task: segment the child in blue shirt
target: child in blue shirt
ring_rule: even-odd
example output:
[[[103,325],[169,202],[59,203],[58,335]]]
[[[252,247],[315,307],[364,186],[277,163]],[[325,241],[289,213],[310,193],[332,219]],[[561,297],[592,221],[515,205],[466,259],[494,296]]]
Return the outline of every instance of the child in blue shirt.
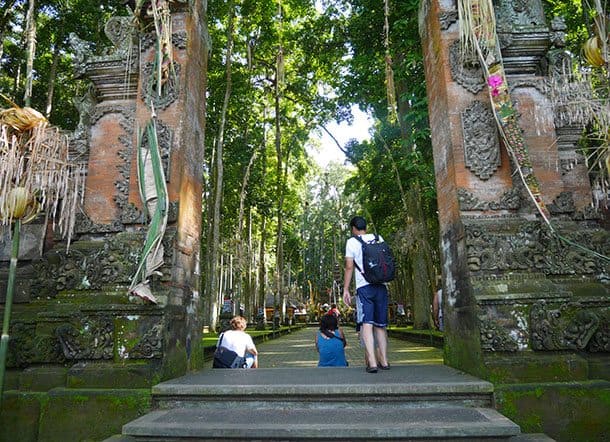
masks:
[[[320,323],[320,328],[315,337],[316,348],[319,353],[319,358],[318,367],[324,367],[336,366],[343,367],[348,366],[344,349],[346,342],[343,331],[338,326],[338,321],[336,316],[327,314],[322,316]]]

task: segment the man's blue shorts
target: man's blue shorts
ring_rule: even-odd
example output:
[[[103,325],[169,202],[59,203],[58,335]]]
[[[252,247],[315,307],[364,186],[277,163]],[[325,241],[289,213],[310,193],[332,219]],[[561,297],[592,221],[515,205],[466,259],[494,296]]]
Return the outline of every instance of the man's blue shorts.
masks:
[[[369,284],[357,289],[357,321],[360,323],[369,323],[379,327],[386,327],[388,323],[388,296],[387,287],[383,284]]]

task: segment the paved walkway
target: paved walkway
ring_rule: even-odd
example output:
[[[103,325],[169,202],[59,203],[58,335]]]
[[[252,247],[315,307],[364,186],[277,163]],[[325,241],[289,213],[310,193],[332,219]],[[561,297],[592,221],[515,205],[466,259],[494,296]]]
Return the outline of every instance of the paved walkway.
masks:
[[[308,327],[286,335],[276,339],[257,344],[257,348],[259,352],[259,368],[267,368],[310,367],[316,367],[318,362],[318,354],[315,348],[315,335],[318,328]],[[388,339],[388,357],[390,365],[427,364],[443,364],[442,350],[437,348],[424,346],[392,338]],[[360,347],[360,343],[353,327],[343,327],[347,342],[346,356],[351,367],[364,367],[364,349]]]

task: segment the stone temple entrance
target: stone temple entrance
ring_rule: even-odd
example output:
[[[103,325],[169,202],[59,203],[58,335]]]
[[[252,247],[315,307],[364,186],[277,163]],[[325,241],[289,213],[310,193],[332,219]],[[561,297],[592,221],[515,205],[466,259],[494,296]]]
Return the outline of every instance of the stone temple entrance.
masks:
[[[152,35],[139,36],[140,53],[129,53],[130,23],[113,18],[106,30],[115,47],[110,55],[94,57],[75,41],[79,72],[93,81],[95,94],[81,98],[81,123],[73,137],[73,149],[80,153],[88,169],[85,213],[77,224],[78,239],[67,252],[62,244],[37,259],[35,240],[23,247],[31,254],[22,259],[16,296],[21,304],[15,308],[1,431],[35,440],[34,428],[50,440],[59,440],[77,416],[107,430],[134,419],[152,406],[151,399],[160,406],[198,401],[229,408],[241,401],[245,389],[221,373],[186,379],[201,387],[195,396],[184,389],[184,380],[162,383],[203,367],[198,276],[201,181],[199,150],[204,134],[206,61],[208,50],[202,0],[171,2],[172,36],[177,75],[164,84],[162,96],[150,97],[153,60]],[[498,423],[498,437],[508,439],[519,429],[499,415],[486,411],[492,404],[527,431],[544,432],[574,441],[584,433],[594,441],[609,434],[610,325],[609,265],[557,239],[546,229],[528,199],[495,130],[484,75],[474,66],[461,66],[455,52],[459,24],[454,0],[423,0],[420,13],[439,204],[446,336],[445,367],[423,368],[418,372],[399,367],[372,379],[354,367],[340,372],[329,370],[325,382],[305,384],[300,390],[292,380],[276,382],[289,398],[272,387],[283,372],[258,371],[241,374],[251,387],[247,405],[254,410],[267,399],[283,410],[268,414],[269,426],[286,411],[303,406],[326,432],[299,433],[324,438],[346,408],[353,425],[343,440],[352,440],[362,429],[360,417],[380,416],[376,436],[395,437],[405,433],[434,439],[439,415],[426,410],[456,400],[456,415],[446,415],[448,422],[469,421],[479,434],[469,433],[464,438],[490,439],[484,427]],[[592,192],[575,144],[577,129],[535,119],[534,110],[549,106],[542,83],[547,74],[557,30],[546,23],[541,2],[501,1],[497,12],[510,92],[515,100],[543,200],[558,231],[571,241],[606,255],[610,249],[610,237],[599,216],[589,210]],[[147,126],[151,101],[155,105],[160,161],[166,186],[167,226],[163,238],[163,277],[151,277],[149,289],[157,304],[126,298],[146,234],[137,228],[145,224],[138,190],[136,128]],[[179,417],[201,422],[220,410],[205,409]],[[288,438],[291,429],[268,426],[264,437]],[[42,226],[32,226],[31,238],[42,237]],[[428,430],[408,426],[409,422],[428,422]],[[404,405],[414,397],[418,407]],[[224,384],[225,391],[207,387]],[[310,379],[305,371],[298,378]]]

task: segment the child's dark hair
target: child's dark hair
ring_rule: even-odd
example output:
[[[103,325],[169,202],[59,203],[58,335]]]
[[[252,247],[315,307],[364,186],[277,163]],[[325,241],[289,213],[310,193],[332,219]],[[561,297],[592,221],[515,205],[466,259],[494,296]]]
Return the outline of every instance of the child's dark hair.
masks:
[[[338,327],[338,321],[335,315],[323,315],[320,322],[320,330],[336,330]]]

